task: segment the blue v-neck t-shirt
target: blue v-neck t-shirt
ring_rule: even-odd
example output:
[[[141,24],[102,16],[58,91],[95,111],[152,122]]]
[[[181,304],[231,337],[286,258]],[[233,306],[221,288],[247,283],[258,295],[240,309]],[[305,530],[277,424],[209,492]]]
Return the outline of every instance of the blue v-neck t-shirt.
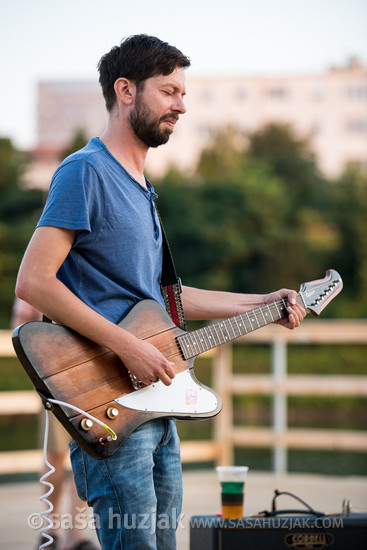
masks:
[[[85,303],[108,319],[117,324],[137,302],[143,299],[154,299],[164,307],[160,286],[162,263],[162,234],[154,202],[157,196],[151,184],[147,180],[147,189],[138,183],[123,167],[98,138],[92,138],[84,148],[65,159],[54,174],[45,207],[37,226],[51,226],[76,230],[75,242],[56,276]]]

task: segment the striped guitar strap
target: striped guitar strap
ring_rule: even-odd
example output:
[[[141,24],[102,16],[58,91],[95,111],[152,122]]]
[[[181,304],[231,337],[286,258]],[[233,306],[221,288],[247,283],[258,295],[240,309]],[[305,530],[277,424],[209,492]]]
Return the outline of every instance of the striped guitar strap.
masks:
[[[181,329],[186,330],[186,326],[182,304],[180,295],[182,291],[181,279],[177,276],[172,256],[168,242],[158,210],[156,208],[162,232],[163,255],[161,285],[161,291],[167,311],[176,326],[180,327]]]

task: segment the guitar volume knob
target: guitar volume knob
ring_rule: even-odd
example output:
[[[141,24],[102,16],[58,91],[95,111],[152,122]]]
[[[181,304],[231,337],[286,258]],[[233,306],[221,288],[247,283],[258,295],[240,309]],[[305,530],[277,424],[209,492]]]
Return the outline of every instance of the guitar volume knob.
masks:
[[[118,416],[119,412],[117,408],[113,407],[109,407],[106,412],[107,416],[112,420],[116,418]]]
[[[84,431],[88,431],[89,430],[93,427],[93,422],[92,420],[88,418],[83,418],[81,422],[81,427]]]

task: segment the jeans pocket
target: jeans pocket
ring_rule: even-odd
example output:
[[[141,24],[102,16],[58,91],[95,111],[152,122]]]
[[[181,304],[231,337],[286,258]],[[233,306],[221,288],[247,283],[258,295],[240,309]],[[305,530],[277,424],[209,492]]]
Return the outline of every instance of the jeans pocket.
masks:
[[[87,485],[85,465],[82,449],[79,446],[74,440],[69,442],[71,463],[74,477],[74,480],[79,498],[83,501],[87,501],[88,496],[87,493]]]

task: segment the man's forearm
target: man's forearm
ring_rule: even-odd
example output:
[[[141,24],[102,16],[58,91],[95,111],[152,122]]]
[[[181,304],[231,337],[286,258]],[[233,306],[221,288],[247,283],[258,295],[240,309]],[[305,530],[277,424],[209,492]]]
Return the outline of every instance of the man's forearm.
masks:
[[[185,316],[187,320],[202,320],[228,317],[236,315],[252,309],[265,303],[265,295],[261,294],[246,294],[206,290],[184,286],[183,291],[181,295]]]

